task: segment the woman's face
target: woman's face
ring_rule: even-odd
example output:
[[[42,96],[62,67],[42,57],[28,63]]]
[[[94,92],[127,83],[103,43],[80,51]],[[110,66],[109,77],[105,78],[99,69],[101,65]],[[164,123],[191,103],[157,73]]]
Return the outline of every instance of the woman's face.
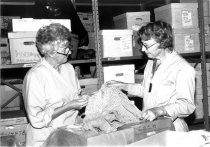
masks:
[[[145,41],[143,40],[141,41],[142,45],[142,51],[146,53],[149,59],[150,58],[157,58],[160,54],[162,50],[163,49],[159,49],[159,46],[160,44],[156,42],[152,37],[150,40]]]
[[[72,52],[71,48],[73,47],[69,44],[69,42],[67,41],[63,41],[61,42],[54,45],[56,46],[54,46],[57,51],[54,56],[55,60],[59,63],[57,64],[61,64],[67,62],[68,57]]]

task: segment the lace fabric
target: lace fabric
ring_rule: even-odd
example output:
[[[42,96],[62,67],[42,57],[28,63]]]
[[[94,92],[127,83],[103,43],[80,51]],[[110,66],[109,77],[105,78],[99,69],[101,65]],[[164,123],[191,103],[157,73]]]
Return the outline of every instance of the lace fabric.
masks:
[[[100,132],[107,132],[105,133],[116,131],[118,127],[119,127],[125,124],[132,123],[140,122],[141,115],[141,111],[134,105],[122,91],[115,87],[109,87],[104,84],[98,92],[97,92],[89,98],[89,100],[88,104],[86,108],[85,115],[86,115],[83,122],[84,124],[84,128],[87,130],[92,130]]]

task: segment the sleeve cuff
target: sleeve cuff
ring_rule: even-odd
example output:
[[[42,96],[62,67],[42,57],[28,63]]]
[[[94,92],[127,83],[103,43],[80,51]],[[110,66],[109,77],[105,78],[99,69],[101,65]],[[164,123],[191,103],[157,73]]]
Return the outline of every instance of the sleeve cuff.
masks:
[[[46,110],[46,113],[44,117],[45,124],[46,126],[50,126],[50,124],[52,120],[52,116],[54,112],[54,109],[52,108],[50,108]]]

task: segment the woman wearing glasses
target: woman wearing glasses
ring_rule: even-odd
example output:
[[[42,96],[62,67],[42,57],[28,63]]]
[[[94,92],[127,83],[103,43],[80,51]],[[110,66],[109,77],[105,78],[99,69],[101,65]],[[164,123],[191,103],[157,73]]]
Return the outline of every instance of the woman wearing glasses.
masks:
[[[144,73],[144,78],[142,84],[128,84],[115,81],[111,81],[106,84],[112,86],[116,86],[128,92],[129,94],[138,96],[143,98],[143,110],[142,117],[143,119],[151,121],[155,119],[160,116],[165,116],[169,117],[173,120],[174,126],[176,131],[188,131],[188,127],[184,119],[186,117],[193,113],[195,109],[194,101],[195,83],[195,73],[194,69],[187,61],[177,54],[173,47],[173,40],[172,29],[170,25],[165,22],[161,21],[158,21],[149,23],[141,28],[138,32],[139,37],[138,42],[140,44],[142,52],[145,52],[149,59],[145,68]]]
[[[26,146],[40,146],[46,139],[52,131],[59,127],[68,125],[75,124],[76,118],[78,114],[78,110],[82,108],[87,105],[87,100],[86,96],[80,96],[80,86],[74,70],[73,66],[67,62],[67,57],[72,53],[71,46],[69,43],[71,39],[70,35],[71,35],[70,31],[62,25],[57,23],[42,27],[38,31],[36,37],[36,46],[41,55],[43,56],[40,62],[39,62],[33,67],[29,71],[24,78],[23,91],[24,102],[30,124],[27,127],[27,135]]]

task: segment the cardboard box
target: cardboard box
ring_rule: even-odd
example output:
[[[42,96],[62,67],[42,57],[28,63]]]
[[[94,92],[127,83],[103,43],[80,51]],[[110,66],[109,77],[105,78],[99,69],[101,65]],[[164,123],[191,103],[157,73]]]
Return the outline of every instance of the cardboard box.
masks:
[[[197,28],[193,28],[195,29],[173,29],[173,40],[174,38],[173,42],[175,50],[179,53],[185,53],[200,52],[200,46],[199,33],[199,29]]]
[[[41,58],[39,54],[35,45],[35,40],[36,32],[12,32],[8,34],[10,47],[11,58],[11,62],[12,64],[25,63],[31,63],[40,61]]]
[[[204,16],[210,16],[210,0],[203,0],[203,8]],[[199,1],[197,0],[180,0],[180,3],[196,3]]]
[[[155,19],[158,20],[162,20],[170,24],[171,24],[172,28],[180,28],[178,29],[185,28],[197,28],[198,26],[198,11],[197,13],[198,4],[196,3],[172,3],[154,9],[155,15]]]
[[[128,146],[128,147],[135,146],[162,146],[173,147],[177,146],[182,147],[193,147],[204,146],[208,146],[206,143],[206,145],[204,144],[208,141],[203,137],[206,137],[206,139],[209,135],[207,131],[205,133],[203,130],[199,130],[195,131],[185,132],[171,131],[167,130],[154,135],[136,142],[129,145]]]
[[[127,30],[127,29],[125,30],[102,30],[98,33],[100,33],[101,47],[103,51],[103,57],[120,57],[129,56],[133,56],[132,39],[132,34],[133,34],[132,30]]]
[[[39,31],[37,30],[43,26],[48,25],[52,23],[59,23],[63,25],[69,29],[71,32],[71,23],[70,19],[38,19],[28,18],[25,18],[21,19],[12,19],[12,26],[13,32],[17,32],[32,31],[36,31],[34,32]]]
[[[108,82],[106,81],[114,80],[123,82],[128,83],[134,83],[135,81],[135,72],[134,74],[135,68],[133,64],[129,64],[131,65],[123,65],[111,66],[103,67],[104,77],[104,83]]]
[[[94,32],[93,16],[93,14],[89,12],[84,13],[86,12],[77,12],[78,15],[80,19],[86,30],[86,31],[90,32]]]
[[[10,64],[11,62],[10,52],[9,47],[9,43],[8,38],[0,38],[0,58],[1,56],[0,64]]]
[[[117,130],[119,131],[109,133],[107,134],[102,134],[95,136],[89,136],[87,140],[88,146],[124,146],[140,140],[152,135],[153,135],[166,130],[174,130],[173,125],[171,120],[167,118],[163,118],[165,119],[158,119],[154,121],[148,122],[150,121],[133,124],[129,124],[122,127]]]
[[[25,132],[27,124],[21,124],[19,125],[12,125],[2,126],[1,124],[0,129],[0,136],[6,136],[15,135],[16,141],[16,145],[18,146],[22,146],[26,145],[26,130]]]
[[[96,78],[91,78],[87,79],[80,79],[79,81],[82,91],[81,95],[82,93],[82,95],[85,94],[89,94],[90,95],[94,93],[92,92],[96,92],[98,89],[98,79]]]
[[[115,28],[118,29],[130,29],[136,31],[144,25],[148,23],[149,21],[150,23],[150,11],[143,11],[141,12],[129,12],[113,17],[114,21]]]

